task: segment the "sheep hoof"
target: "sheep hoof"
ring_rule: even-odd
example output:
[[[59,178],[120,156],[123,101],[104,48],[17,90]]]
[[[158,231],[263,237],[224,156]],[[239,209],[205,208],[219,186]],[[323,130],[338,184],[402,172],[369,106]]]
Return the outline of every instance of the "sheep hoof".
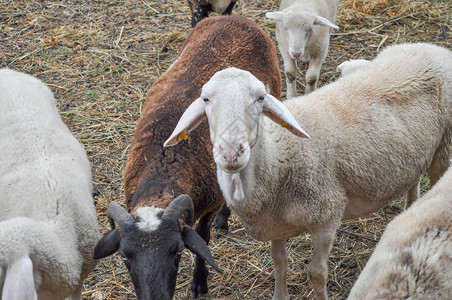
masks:
[[[205,295],[208,293],[208,289],[207,284],[206,282],[203,283],[197,284],[194,282],[193,281],[191,288],[192,293],[191,295],[191,299],[195,299],[199,296]]]

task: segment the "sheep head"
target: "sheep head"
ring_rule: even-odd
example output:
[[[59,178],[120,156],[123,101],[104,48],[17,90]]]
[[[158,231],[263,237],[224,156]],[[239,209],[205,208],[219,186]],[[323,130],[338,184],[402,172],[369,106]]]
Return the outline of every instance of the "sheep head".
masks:
[[[94,248],[94,259],[101,259],[118,251],[120,256],[130,273],[138,299],[173,299],[176,283],[176,277],[182,250],[186,248],[203,258],[219,272],[222,272],[215,263],[205,241],[192,229],[194,213],[192,199],[187,195],[179,195],[165,210],[153,207],[141,207],[136,210],[137,217],[132,216],[122,207],[118,204],[113,202],[108,205],[107,213],[113,230],[106,233]],[[119,225],[119,229],[115,227],[115,221]],[[185,221],[180,221],[181,217]]]
[[[287,40],[288,50],[290,57],[295,60],[302,59],[304,55],[306,45],[311,35],[315,25],[322,25],[337,29],[339,27],[325,18],[308,12],[304,12],[303,8],[298,9],[296,8],[290,7],[282,11],[270,12],[266,13],[266,17],[278,21],[276,22],[281,22],[282,28],[285,34]]]
[[[267,93],[265,85],[249,72],[234,68],[229,68],[217,72],[202,88],[201,97],[194,101],[183,114],[171,136],[163,145],[168,146],[177,144],[181,139],[181,135],[185,135],[198,126],[207,117],[210,128],[210,136],[213,147],[214,160],[219,168],[228,173],[236,173],[245,168],[249,160],[251,148],[255,145],[259,132],[259,122],[261,113],[299,137],[310,137],[300,126],[292,115],[284,105],[274,97]]]

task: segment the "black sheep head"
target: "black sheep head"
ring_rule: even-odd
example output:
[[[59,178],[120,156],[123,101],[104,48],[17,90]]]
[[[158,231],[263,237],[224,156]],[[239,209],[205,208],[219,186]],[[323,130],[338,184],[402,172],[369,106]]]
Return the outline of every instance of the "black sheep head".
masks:
[[[203,258],[219,272],[222,272],[215,263],[205,241],[190,227],[193,223],[193,206],[191,198],[187,195],[180,195],[172,201],[169,207],[162,213],[157,213],[155,208],[148,207],[146,212],[135,218],[117,203],[110,203],[107,210],[112,230],[106,233],[94,248],[94,259],[100,259],[108,256],[118,251],[121,257],[130,273],[138,299],[142,300],[153,299],[172,299],[175,289],[177,272],[182,250],[186,248]],[[187,225],[181,225],[178,218],[187,213]],[[119,228],[115,228],[115,222],[119,224]]]

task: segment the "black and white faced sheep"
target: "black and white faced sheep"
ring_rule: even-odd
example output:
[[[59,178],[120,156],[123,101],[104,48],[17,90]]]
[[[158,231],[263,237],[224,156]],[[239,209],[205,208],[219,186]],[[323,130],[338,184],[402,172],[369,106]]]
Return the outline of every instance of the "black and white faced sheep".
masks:
[[[92,258],[95,245],[100,237],[96,214],[92,200],[92,178],[89,162],[84,149],[61,120],[53,94],[46,85],[34,77],[8,69],[0,69],[0,274],[0,300],[43,300],[80,299],[84,280],[97,262]]]
[[[240,217],[249,234],[259,241],[270,241],[275,270],[275,285],[274,300],[290,299],[286,283],[287,256],[285,247],[287,239],[308,231],[312,236],[313,254],[308,273],[317,299],[327,299],[327,262],[336,231],[342,220],[365,216],[404,194],[418,184],[421,174],[427,170],[434,185],[448,167],[452,149],[452,51],[438,46],[420,43],[397,45],[385,49],[369,64],[310,94],[281,103],[265,91],[265,85],[247,71],[231,68],[218,72],[204,85],[201,95],[187,109],[165,144],[169,146],[177,144],[180,133],[195,129],[202,119],[207,118],[210,127],[211,143],[217,168],[217,178],[227,203]]]
[[[188,4],[192,15],[191,24],[192,27],[195,27],[197,23],[198,23],[205,18],[209,17],[209,13],[214,12],[218,14],[227,15],[231,15],[233,9],[237,1],[225,0],[188,0]]]
[[[224,16],[205,19],[195,27],[185,43],[177,60],[150,88],[131,144],[125,172],[125,198],[130,214],[114,205],[110,218],[118,223],[120,230],[114,229],[106,234],[96,248],[96,258],[101,258],[118,251],[129,269],[139,299],[169,299],[173,297],[180,250],[185,246],[191,250],[205,248],[204,254],[209,252],[206,244],[209,240],[211,219],[225,202],[216,179],[216,174],[211,147],[205,147],[209,140],[209,132],[207,124],[200,125],[200,131],[189,140],[176,147],[168,149],[162,147],[168,132],[174,127],[185,109],[190,105],[192,99],[200,95],[202,87],[215,72],[233,66],[248,70],[268,86],[270,92],[276,96],[281,94],[281,81],[276,54],[276,49],[268,35],[255,23],[243,17],[237,16]],[[168,214],[175,217],[170,221],[166,216],[167,208],[176,196],[184,194],[193,201],[194,220],[199,219],[195,234],[182,222],[177,222],[182,213]],[[203,257],[197,256],[192,285],[192,297],[207,293],[207,278],[208,272]],[[187,136],[182,132],[176,139],[183,140]],[[190,244],[196,238],[196,245]],[[140,260],[135,259],[139,254]],[[190,207],[184,203],[183,207]],[[121,215],[119,219],[114,215]],[[185,221],[190,225],[191,221]]]
[[[390,222],[365,267],[361,273],[348,298],[349,300],[406,299],[430,299],[435,300],[448,299],[452,298],[452,168],[449,169],[430,191],[417,201],[407,210]]]

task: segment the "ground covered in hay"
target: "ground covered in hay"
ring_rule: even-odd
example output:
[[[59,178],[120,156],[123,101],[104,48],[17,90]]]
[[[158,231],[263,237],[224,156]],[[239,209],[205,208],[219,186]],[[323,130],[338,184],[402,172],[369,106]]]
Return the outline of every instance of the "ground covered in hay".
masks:
[[[177,57],[179,49],[191,30],[189,9],[185,1],[167,0],[64,0],[52,1],[30,0],[0,0],[0,67],[8,67],[37,76],[50,86],[55,94],[63,119],[87,150],[92,166],[95,195],[95,203],[102,232],[109,230],[105,214],[106,207],[110,201],[123,202],[123,172],[135,126],[148,88],[169,66]],[[342,0],[339,8],[337,20],[340,29],[333,32],[329,54],[322,68],[320,85],[336,80],[339,75],[334,68],[344,60],[359,58],[372,58],[384,47],[395,43],[414,42],[431,42],[451,48],[451,5],[449,0],[431,1],[385,0]],[[214,257],[225,272],[221,276],[211,269],[209,294],[205,299],[271,299],[274,280],[269,244],[257,242],[247,235],[237,217],[232,215],[230,233],[219,237],[212,233],[211,247]],[[328,293],[331,299],[345,299],[386,225],[400,211],[403,204],[403,199],[364,219],[344,223],[338,233],[329,261]],[[85,282],[84,299],[135,299],[130,278],[121,260],[116,255],[101,261]],[[313,299],[312,290],[308,281],[306,270],[312,254],[310,235],[302,235],[288,241],[289,270],[287,279],[291,296],[295,299]],[[274,38],[274,22],[265,18],[265,12],[278,9],[279,1],[239,0],[234,13],[252,18]],[[191,278],[194,262],[193,254],[185,251],[177,281],[176,299],[189,299]],[[303,91],[303,76],[299,76],[299,91]],[[423,184],[423,189],[429,188],[427,178]]]

